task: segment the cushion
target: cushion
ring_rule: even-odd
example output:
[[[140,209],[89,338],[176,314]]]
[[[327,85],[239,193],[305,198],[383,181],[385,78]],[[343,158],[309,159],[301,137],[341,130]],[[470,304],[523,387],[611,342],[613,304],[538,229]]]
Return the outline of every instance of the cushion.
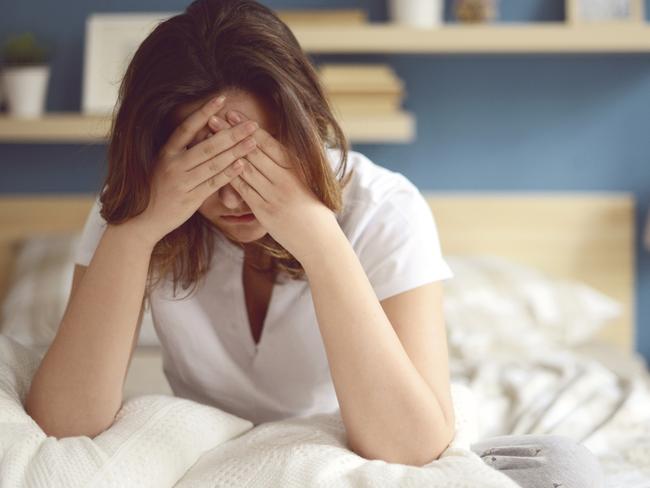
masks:
[[[81,233],[71,234],[34,236],[19,242],[14,267],[12,271],[6,296],[3,302],[0,317],[0,331],[28,346],[47,347],[54,338],[66,307],[71,286],[74,267],[74,252],[81,236]],[[139,346],[160,346],[153,324],[150,310],[145,308],[142,325],[138,341]]]
[[[555,278],[533,268],[494,256],[447,256],[446,260],[454,273],[454,278],[445,282],[445,315],[451,356],[458,359],[471,360],[503,353],[523,353],[544,346],[574,347],[592,340],[607,323],[620,315],[622,308],[618,302],[583,283]]]

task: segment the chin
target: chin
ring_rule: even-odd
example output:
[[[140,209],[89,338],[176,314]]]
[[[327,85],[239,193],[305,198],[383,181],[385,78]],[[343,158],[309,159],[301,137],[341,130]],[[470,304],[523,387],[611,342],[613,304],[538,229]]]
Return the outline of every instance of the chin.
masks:
[[[242,243],[248,243],[260,239],[266,235],[267,231],[259,224],[247,229],[245,225],[219,225],[216,227],[233,240]]]
[[[263,230],[263,231],[255,233],[249,232],[245,233],[241,233],[241,235],[235,235],[236,238],[238,242],[243,243],[247,243],[255,241],[260,239],[265,236],[267,232]]]

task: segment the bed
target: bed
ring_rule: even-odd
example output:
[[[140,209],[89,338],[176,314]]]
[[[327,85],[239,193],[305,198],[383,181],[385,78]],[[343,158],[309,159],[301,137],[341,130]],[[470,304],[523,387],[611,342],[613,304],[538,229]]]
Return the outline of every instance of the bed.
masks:
[[[512,486],[467,449],[470,443],[484,437],[507,434],[557,434],[570,436],[590,448],[599,458],[606,474],[606,487],[650,487],[650,374],[642,357],[635,352],[634,285],[634,200],[630,194],[581,193],[529,194],[427,193],[447,258],[456,278],[445,283],[447,326],[455,408],[458,412],[457,437],[441,459],[421,468],[368,461],[344,449],[341,419],[324,415],[257,426],[215,408],[173,397],[162,371],[161,351],[150,318],[146,317],[124,387],[125,403],[113,427],[96,438],[53,439],[43,435],[20,408],[30,379],[53,334],[65,304],[72,274],[72,252],[95,195],[20,195],[0,197],[0,299],[3,307],[0,325],[0,387],[0,420],[0,486],[117,486],[136,482],[144,486],[282,486],[286,484],[356,486],[380,483],[384,486],[445,486],[463,474],[459,486]],[[86,466],[83,475],[68,465]]]

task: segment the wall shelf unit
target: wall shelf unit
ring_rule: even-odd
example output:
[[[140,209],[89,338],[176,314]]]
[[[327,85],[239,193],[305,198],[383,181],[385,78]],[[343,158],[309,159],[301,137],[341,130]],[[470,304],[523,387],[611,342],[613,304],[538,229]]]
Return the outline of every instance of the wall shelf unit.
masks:
[[[87,116],[76,113],[56,113],[52,112],[37,119],[25,119],[10,117],[6,115],[0,116],[0,143],[104,143],[110,126],[110,116]],[[411,142],[415,136],[415,121],[413,115],[407,112],[398,112],[385,115],[380,114],[372,115],[345,115],[339,117],[339,122],[350,141],[355,143],[392,142]]]
[[[572,26],[562,22],[556,23],[539,23],[472,25],[451,24],[435,29],[417,29],[386,23],[364,23],[340,25],[298,23],[289,25],[307,53],[349,54],[542,54],[601,53],[650,53],[650,27],[646,24],[605,25],[601,26]],[[0,143],[105,143],[110,120],[108,116],[88,116],[78,113],[54,112],[37,119],[18,119],[0,114]],[[338,118],[350,141],[354,143],[407,143],[415,140],[416,120],[410,112],[402,111],[384,115],[345,115]]]

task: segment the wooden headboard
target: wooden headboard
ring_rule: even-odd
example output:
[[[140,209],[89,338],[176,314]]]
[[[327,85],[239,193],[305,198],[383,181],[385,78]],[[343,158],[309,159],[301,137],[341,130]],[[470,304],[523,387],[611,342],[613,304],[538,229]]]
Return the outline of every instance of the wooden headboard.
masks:
[[[628,194],[573,193],[569,194],[530,193],[466,194],[425,193],[437,223],[444,255],[484,254],[498,255],[523,264],[531,265],[553,276],[582,281],[621,302],[625,308],[622,317],[604,329],[600,337],[606,342],[616,344],[628,352],[635,349],[634,306],[635,281],[634,274],[634,199]],[[0,195],[0,299],[4,294],[17,240],[36,234],[79,232],[83,226],[94,197],[90,194],[72,195]]]
[[[581,281],[617,300],[623,305],[623,315],[600,332],[599,338],[608,343],[613,343],[630,352],[635,349],[635,264],[634,241],[635,205],[633,196],[625,193],[529,193],[469,194],[426,194],[436,220],[444,253],[457,255],[478,254],[498,255],[520,263],[532,266],[554,277]]]

